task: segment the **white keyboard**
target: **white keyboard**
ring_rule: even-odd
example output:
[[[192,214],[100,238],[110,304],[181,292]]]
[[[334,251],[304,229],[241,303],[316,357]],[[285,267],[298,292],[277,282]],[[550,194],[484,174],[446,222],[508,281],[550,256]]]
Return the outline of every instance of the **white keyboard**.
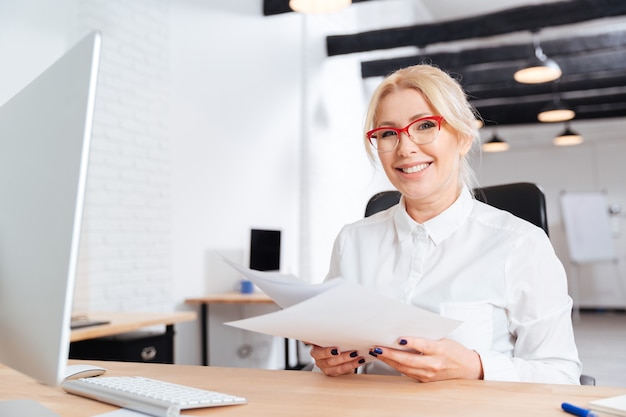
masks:
[[[247,403],[246,399],[238,396],[180,385],[158,380],[140,377],[92,377],[64,381],[62,387],[67,392],[159,417],[178,417],[181,410],[188,409],[243,404]]]

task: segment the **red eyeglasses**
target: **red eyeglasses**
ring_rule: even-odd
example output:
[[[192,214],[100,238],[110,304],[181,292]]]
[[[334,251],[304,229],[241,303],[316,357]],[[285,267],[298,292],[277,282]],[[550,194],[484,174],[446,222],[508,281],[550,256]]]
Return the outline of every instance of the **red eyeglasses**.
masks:
[[[389,152],[394,150],[398,145],[401,133],[406,133],[409,138],[417,145],[425,145],[431,143],[437,139],[443,122],[445,120],[443,116],[426,116],[413,121],[404,128],[384,127],[375,128],[366,134],[371,145],[379,152]]]

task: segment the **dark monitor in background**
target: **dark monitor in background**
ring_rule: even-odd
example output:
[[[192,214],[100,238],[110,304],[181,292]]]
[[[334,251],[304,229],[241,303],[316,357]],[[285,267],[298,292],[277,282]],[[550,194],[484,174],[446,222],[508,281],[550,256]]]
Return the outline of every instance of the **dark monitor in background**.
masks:
[[[101,40],[99,33],[94,32],[79,42],[26,87],[0,107],[0,363],[50,386],[58,386],[67,375],[71,317],[87,171]]]
[[[278,271],[280,267],[281,235],[281,230],[276,230],[251,229],[250,252],[250,262],[249,266],[251,270],[268,271]]]

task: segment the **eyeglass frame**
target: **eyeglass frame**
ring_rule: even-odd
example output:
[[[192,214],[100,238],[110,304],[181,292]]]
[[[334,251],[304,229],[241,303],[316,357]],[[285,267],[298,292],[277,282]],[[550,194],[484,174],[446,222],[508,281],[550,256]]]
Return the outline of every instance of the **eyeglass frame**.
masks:
[[[442,115],[432,115],[430,116],[425,116],[417,119],[413,121],[403,128],[385,127],[379,127],[371,130],[366,133],[366,136],[370,144],[376,151],[384,153],[391,152],[396,149],[400,141],[400,135],[404,132],[410,138],[412,142],[418,145],[426,145],[431,143],[435,141],[438,137],[441,130],[441,126],[445,119]],[[425,120],[436,120],[438,129],[437,133],[433,139],[429,142],[421,143],[416,142],[411,136],[409,132],[409,128],[416,123]],[[397,136],[396,144],[392,149],[385,151],[381,151],[376,147],[372,141],[372,135],[377,132],[383,130],[390,130],[396,132]]]

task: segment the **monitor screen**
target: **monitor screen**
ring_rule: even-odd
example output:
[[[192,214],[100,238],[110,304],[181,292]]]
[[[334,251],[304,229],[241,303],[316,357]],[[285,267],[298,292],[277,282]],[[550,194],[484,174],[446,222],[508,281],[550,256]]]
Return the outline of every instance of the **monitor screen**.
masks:
[[[281,235],[281,230],[273,230],[251,229],[250,254],[250,269],[262,271],[278,271],[280,267]]]
[[[65,374],[68,357],[73,294],[77,263],[90,140],[101,39],[99,33],[94,32],[83,39],[22,90],[0,108],[0,362],[43,383],[54,386],[60,384]]]

